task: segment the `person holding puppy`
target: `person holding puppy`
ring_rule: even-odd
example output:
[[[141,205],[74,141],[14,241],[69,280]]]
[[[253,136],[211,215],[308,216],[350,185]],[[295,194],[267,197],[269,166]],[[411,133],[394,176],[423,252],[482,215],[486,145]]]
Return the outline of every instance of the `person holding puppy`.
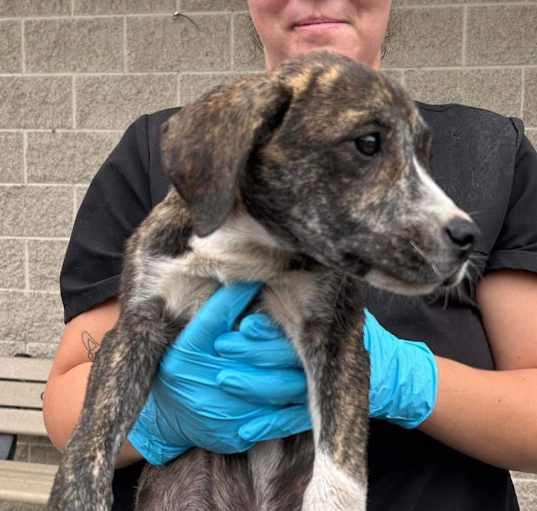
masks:
[[[364,335],[371,362],[368,510],[377,511],[452,511],[516,511],[518,506],[508,469],[537,472],[537,320],[534,313],[537,306],[537,154],[524,135],[521,121],[458,105],[432,106],[419,104],[421,113],[433,131],[433,177],[464,210],[477,211],[475,219],[482,232],[475,263],[481,277],[465,284],[452,296],[398,297],[370,289]],[[225,453],[245,451],[259,441],[292,435],[312,428],[306,404],[306,384],[300,362],[280,330],[267,317],[257,314],[244,317],[238,330],[229,331],[259,290],[258,286],[238,285],[218,290],[169,349],[167,367],[188,367],[189,376],[177,374],[177,386],[162,395],[153,390],[121,451],[115,482],[115,510],[132,510],[134,489],[144,460],[154,464],[167,463],[194,446]],[[78,419],[93,358],[105,333],[113,327],[120,313],[117,298],[123,243],[156,203],[163,198],[169,185],[158,169],[158,127],[174,110],[168,110],[140,118],[129,129],[93,181],[78,214],[64,264],[61,279],[66,325],[45,393],[44,414],[50,438],[58,448],[64,446]],[[268,72],[286,59],[320,49],[332,50],[378,70],[391,10],[390,0],[249,0],[250,13],[262,43]],[[204,346],[211,345],[226,362],[212,387],[197,381],[196,375],[203,375]],[[266,412],[253,422],[241,423],[237,410],[247,406]],[[250,371],[229,369],[232,360],[252,366]],[[195,358],[180,348],[186,341],[196,352]],[[218,318],[207,326],[203,317]]]

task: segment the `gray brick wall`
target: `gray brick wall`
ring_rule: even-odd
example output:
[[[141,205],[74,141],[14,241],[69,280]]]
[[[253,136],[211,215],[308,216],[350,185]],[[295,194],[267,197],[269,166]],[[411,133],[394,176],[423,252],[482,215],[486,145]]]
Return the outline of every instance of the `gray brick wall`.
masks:
[[[244,0],[0,0],[0,219],[0,356],[23,352],[52,357],[62,330],[62,314],[58,291],[58,272],[73,220],[88,183],[127,125],[142,113],[190,101],[210,86],[262,68],[262,56],[254,43]],[[393,33],[383,68],[407,86],[415,98],[432,103],[460,102],[523,118],[530,137],[537,145],[537,0],[394,0]],[[516,474],[524,511],[537,508],[537,482],[529,476]],[[45,461],[48,455],[42,445],[27,439],[19,455]],[[189,15],[191,20],[171,15],[176,10]]]

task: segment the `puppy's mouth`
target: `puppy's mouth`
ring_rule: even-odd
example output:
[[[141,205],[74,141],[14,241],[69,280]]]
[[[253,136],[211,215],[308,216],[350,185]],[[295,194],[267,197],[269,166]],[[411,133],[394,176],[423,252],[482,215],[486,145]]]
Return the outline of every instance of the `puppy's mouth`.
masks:
[[[463,264],[457,267],[457,269],[443,278],[439,275],[435,275],[433,279],[420,279],[418,278],[414,281],[405,280],[399,277],[394,276],[377,269],[373,269],[364,276],[364,280],[374,287],[398,294],[403,295],[425,295],[430,294],[439,289],[448,289],[457,286],[462,280],[466,273],[468,262],[464,262]]]

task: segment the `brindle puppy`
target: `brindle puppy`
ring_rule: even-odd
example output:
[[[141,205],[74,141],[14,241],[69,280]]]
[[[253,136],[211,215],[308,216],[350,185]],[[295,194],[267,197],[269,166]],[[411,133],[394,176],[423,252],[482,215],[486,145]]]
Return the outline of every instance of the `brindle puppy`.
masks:
[[[473,224],[432,181],[426,173],[431,135],[409,97],[394,82],[364,66],[334,54],[319,53],[286,63],[267,76],[250,77],[212,91],[174,115],[162,129],[163,165],[173,185],[165,200],[156,207],[128,242],[121,285],[121,315],[117,326],[106,335],[91,372],[83,414],[64,453],[48,507],[50,511],[105,511],[111,507],[111,478],[117,453],[143,404],[163,352],[204,301],[222,283],[257,280],[267,283],[257,306],[280,324],[300,355],[307,375],[314,433],[260,444],[245,454],[221,456],[197,448],[164,467],[148,467],[139,487],[137,509],[145,511],[229,511],[246,510],[325,511],[364,510],[366,506],[369,361],[362,343],[364,282],[402,294],[428,293],[440,286],[459,282],[477,232]]]

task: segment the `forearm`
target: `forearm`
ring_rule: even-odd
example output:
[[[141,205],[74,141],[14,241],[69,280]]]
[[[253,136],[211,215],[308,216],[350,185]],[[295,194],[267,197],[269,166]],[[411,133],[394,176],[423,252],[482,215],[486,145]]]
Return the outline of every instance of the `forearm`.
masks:
[[[54,377],[47,385],[44,400],[44,416],[47,429],[50,439],[58,449],[62,449],[67,442],[78,421],[82,408],[90,370],[93,363],[87,362],[76,366],[62,375]],[[125,440],[116,463],[116,468],[129,465],[141,459],[141,455]]]
[[[437,404],[431,416],[418,428],[441,442],[468,455],[490,464],[509,469],[530,472],[537,472],[537,401],[535,397],[537,388],[537,369],[528,369],[508,371],[488,371],[480,370],[440,357],[436,357],[439,378]]]

